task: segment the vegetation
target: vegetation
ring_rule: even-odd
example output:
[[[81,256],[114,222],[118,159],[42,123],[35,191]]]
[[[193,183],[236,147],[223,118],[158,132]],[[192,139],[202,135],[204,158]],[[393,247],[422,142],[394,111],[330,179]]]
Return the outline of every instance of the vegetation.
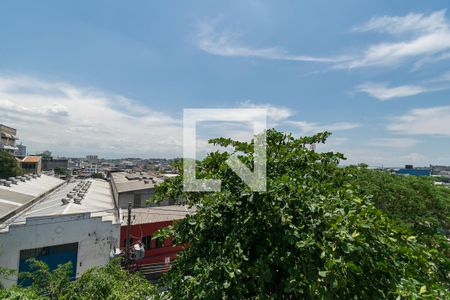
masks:
[[[348,299],[445,298],[447,292],[433,260],[433,252],[417,241],[415,236],[375,206],[372,199],[355,181],[355,169],[339,168],[338,163],[345,157],[338,153],[316,153],[308,145],[325,142],[328,132],[298,139],[271,129],[267,133],[267,192],[252,192],[225,163],[231,152],[213,152],[197,164],[197,178],[217,178],[222,180],[222,191],[218,193],[185,193],[182,189],[182,175],[161,185],[157,189],[157,199],[183,199],[182,203],[197,206],[197,213],[189,216],[161,234],[172,234],[177,244],[190,244],[178,257],[163,283],[168,289],[168,297],[175,299]],[[253,165],[252,144],[221,138],[210,141],[217,145],[231,148],[248,167]]]
[[[447,238],[450,228],[450,189],[446,187],[436,186],[432,178],[411,176],[399,176],[382,171],[376,170],[369,170],[366,166],[362,165],[357,167],[353,166],[347,169],[353,173],[353,182],[359,189],[362,194],[370,197],[375,206],[387,213],[396,224],[406,232],[411,235],[417,237],[418,241],[426,246],[432,256],[433,263],[437,265],[437,274],[443,282],[448,281],[450,276],[450,244]]]
[[[32,280],[32,288],[25,289],[17,287],[0,290],[0,299],[266,299],[449,299],[449,242],[448,244],[450,189],[435,186],[432,179],[396,176],[385,172],[367,169],[364,165],[343,168],[338,165],[345,157],[339,153],[320,153],[310,150],[310,145],[325,142],[329,134],[322,133],[309,137],[298,138],[271,129],[267,133],[267,191],[253,193],[226,164],[227,158],[234,153],[250,168],[253,164],[253,144],[221,138],[210,141],[233,152],[213,152],[197,164],[197,178],[222,179],[222,192],[187,193],[183,191],[183,174],[179,160],[180,175],[158,186],[155,200],[176,199],[181,203],[197,207],[197,212],[154,235],[155,240],[170,234],[176,245],[188,245],[178,256],[162,283],[165,291],[161,293],[141,276],[122,270],[116,260],[104,267],[93,268],[74,281],[70,281],[70,264],[62,265],[51,272],[44,263],[31,260],[33,272],[21,276]]]
[[[55,174],[60,175],[66,175],[66,172],[65,168],[61,167],[57,166],[59,167],[55,167],[54,170]]]
[[[31,259],[29,262],[31,266],[32,272],[26,273],[21,273],[22,279],[32,279],[32,286],[29,288],[23,288],[16,286],[6,289],[0,289],[0,299],[16,300],[23,299],[61,299],[65,300],[98,299],[118,300],[137,299],[155,299],[157,292],[156,288],[143,277],[136,273],[131,274],[121,268],[118,261],[114,261],[103,267],[98,267],[90,269],[75,281],[71,281],[70,275],[72,267],[70,263],[64,264],[59,266],[54,270],[50,270],[45,263]]]
[[[103,173],[95,173],[90,177],[94,178],[103,179],[105,180],[106,179]]]
[[[23,171],[18,165],[15,157],[12,155],[5,151],[0,151],[0,178],[5,178],[12,177],[20,175],[23,175]]]

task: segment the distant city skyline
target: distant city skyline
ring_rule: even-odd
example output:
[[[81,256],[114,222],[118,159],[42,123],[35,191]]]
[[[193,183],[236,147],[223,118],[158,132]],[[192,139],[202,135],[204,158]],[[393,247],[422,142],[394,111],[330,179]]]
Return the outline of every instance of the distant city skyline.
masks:
[[[50,150],[55,156],[82,157],[92,154],[107,158],[139,157],[144,158],[172,158],[181,156],[183,108],[268,108],[269,126],[298,135],[309,135],[326,130],[333,132],[329,142],[317,150],[340,151],[348,157],[346,164],[363,162],[372,166],[435,165],[450,165],[450,15],[444,2],[409,1],[405,2],[379,1],[313,2],[268,2],[254,0],[211,3],[204,1],[151,3],[147,2],[117,3],[88,2],[62,3],[55,1],[2,3],[0,13],[0,123],[17,129],[17,135],[30,154]],[[207,153],[206,138],[222,136],[248,140],[250,129],[242,125],[222,123],[200,125],[199,153]]]

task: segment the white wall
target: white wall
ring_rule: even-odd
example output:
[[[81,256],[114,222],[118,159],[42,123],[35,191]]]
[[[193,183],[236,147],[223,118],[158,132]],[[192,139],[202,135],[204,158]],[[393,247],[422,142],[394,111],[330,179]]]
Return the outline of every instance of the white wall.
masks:
[[[20,250],[50,246],[62,244],[78,242],[78,253],[76,273],[77,277],[91,267],[104,265],[108,263],[110,251],[114,244],[117,248],[120,235],[120,224],[113,224],[107,221],[103,222],[101,217],[97,217],[91,218],[89,213],[79,214],[51,216],[28,218],[26,224],[10,225],[9,231],[0,233],[0,266],[10,269],[18,270],[19,266]],[[7,287],[17,283],[17,276],[8,280],[1,279],[2,284]]]

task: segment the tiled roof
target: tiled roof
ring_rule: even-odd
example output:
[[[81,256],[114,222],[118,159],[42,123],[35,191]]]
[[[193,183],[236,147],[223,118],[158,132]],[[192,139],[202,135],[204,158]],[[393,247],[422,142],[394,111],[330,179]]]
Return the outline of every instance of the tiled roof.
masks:
[[[26,156],[23,160],[22,158],[22,162],[31,163],[35,163],[39,162],[42,158],[41,156]]]

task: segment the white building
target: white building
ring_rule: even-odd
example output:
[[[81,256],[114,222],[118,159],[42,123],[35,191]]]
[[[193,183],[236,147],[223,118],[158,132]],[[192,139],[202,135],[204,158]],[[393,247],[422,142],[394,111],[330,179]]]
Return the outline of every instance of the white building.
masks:
[[[73,275],[77,277],[91,267],[105,265],[110,259],[110,251],[118,246],[120,234],[120,219],[119,212],[115,206],[109,183],[105,181],[92,179],[83,181],[66,182],[52,177],[41,175],[41,177],[28,180],[9,186],[0,185],[0,265],[5,268],[12,269],[20,272],[28,270],[27,259],[33,257],[46,262],[51,267],[70,261],[73,267]],[[6,287],[17,283],[17,277],[1,280]]]
[[[84,167],[84,173],[88,175],[92,175],[98,173],[98,168],[96,164],[91,164]]]

